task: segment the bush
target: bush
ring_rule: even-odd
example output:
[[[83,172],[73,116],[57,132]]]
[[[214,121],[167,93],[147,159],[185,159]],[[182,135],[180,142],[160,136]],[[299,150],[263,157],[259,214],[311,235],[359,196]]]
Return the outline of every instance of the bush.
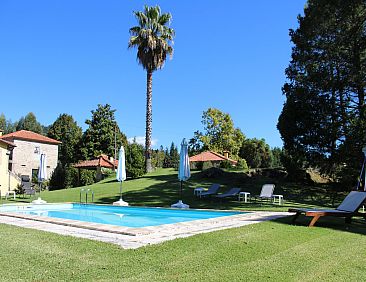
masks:
[[[16,194],[19,195],[24,194],[24,188],[22,184],[17,184],[17,186],[15,190]]]
[[[203,169],[203,162],[194,162],[195,166],[195,168],[202,171]]]
[[[78,170],[72,166],[67,166],[65,170],[65,182],[64,187],[66,188],[77,187],[78,185]]]
[[[49,190],[56,190],[65,188],[65,170],[61,163],[59,163],[53,172],[50,179],[49,184]]]
[[[222,161],[220,163],[220,168],[227,169],[229,169],[233,167],[232,163],[230,161],[226,160]]]
[[[78,173],[77,169],[71,166],[65,166],[64,168],[60,162],[58,165],[52,174],[52,175],[49,182],[49,190],[56,190],[78,186]]]
[[[239,159],[237,164],[237,168],[241,169],[245,172],[249,171],[249,168],[247,163],[245,159]]]
[[[142,145],[135,143],[131,143],[133,144],[128,144],[126,152],[126,170],[128,177],[135,178],[142,176],[145,172],[145,163],[144,152],[144,148]]]
[[[203,170],[205,170],[215,167],[211,161],[206,161],[208,162],[203,162],[202,169]]]
[[[80,183],[78,183],[82,186],[90,185],[94,183],[95,183],[96,179],[96,172],[97,171],[93,170],[82,169],[80,172]]]

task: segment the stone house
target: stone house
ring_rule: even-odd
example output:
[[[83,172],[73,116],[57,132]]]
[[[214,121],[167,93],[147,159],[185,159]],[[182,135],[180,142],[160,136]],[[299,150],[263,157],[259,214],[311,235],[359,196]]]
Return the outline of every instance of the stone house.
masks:
[[[5,140],[0,139],[0,195],[4,196],[8,191],[16,189],[17,186],[20,182],[20,178],[10,172],[9,167],[9,156],[11,155],[11,151],[17,146],[13,143]],[[0,132],[0,136],[2,134],[1,130]]]
[[[33,132],[25,130],[21,130],[19,131],[7,134],[0,137],[2,141],[12,142],[15,146],[11,152],[9,158],[9,170],[13,173],[19,175],[28,175],[31,177],[36,177],[38,173],[41,153],[46,154],[47,174],[47,179],[49,179],[58,163],[58,146],[61,142]]]

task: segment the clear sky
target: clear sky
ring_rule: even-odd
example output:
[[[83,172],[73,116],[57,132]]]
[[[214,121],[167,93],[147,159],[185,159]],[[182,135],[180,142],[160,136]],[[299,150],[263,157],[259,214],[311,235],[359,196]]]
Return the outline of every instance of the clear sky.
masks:
[[[43,125],[50,125],[62,113],[69,113],[85,129],[85,120],[91,117],[90,111],[97,108],[97,104],[110,104],[116,111],[116,118],[122,131],[129,137],[139,137],[145,134],[146,73],[136,62],[136,50],[128,50],[129,28],[137,24],[132,11],[142,10],[144,4],[160,6],[163,12],[170,12],[173,17],[171,26],[176,32],[173,59],[167,61],[163,70],[155,72],[153,78],[153,138],[156,146],[169,146],[173,140],[178,145],[182,138],[191,138],[195,130],[202,130],[201,120],[202,112],[212,106],[230,114],[236,127],[240,128],[247,137],[264,138],[271,147],[283,145],[276,126],[284,101],[281,88],[285,81],[285,69],[288,65],[291,53],[291,45],[288,30],[297,27],[297,15],[302,14],[306,0],[254,1],[235,0],[229,1],[195,0],[176,1],[166,0],[147,1],[133,0],[32,0],[1,0],[0,5],[0,111],[9,119],[15,121],[32,111]]]

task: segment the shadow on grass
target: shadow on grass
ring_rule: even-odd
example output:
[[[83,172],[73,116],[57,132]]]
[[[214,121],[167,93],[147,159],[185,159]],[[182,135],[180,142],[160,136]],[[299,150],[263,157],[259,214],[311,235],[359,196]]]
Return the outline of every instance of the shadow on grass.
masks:
[[[287,183],[281,180],[264,177],[248,177],[245,173],[231,172],[226,172],[218,178],[204,178],[200,172],[193,172],[191,178],[183,184],[183,191],[182,200],[193,208],[229,209],[256,210],[286,210],[290,207],[310,207],[314,206],[325,207],[332,207],[334,202],[338,204],[344,197],[344,195],[333,193],[330,185],[323,185],[313,186],[301,184]],[[123,199],[132,205],[141,206],[155,206],[168,207],[180,199],[180,183],[175,172],[170,174],[150,175],[146,175],[140,178],[151,180],[159,183],[140,189],[128,191],[125,187],[123,191]],[[194,188],[201,187],[207,188],[213,183],[219,183],[221,187],[219,193],[226,192],[229,188],[238,187],[243,191],[250,192],[252,196],[259,195],[262,185],[266,183],[273,183],[276,185],[275,194],[282,194],[286,202],[286,206],[279,206],[271,204],[259,202],[244,203],[238,201],[236,197],[230,199],[216,200],[214,198],[200,199],[193,195]],[[119,195],[117,193],[115,196],[99,198],[97,203],[108,204],[119,199]]]
[[[310,231],[316,228],[325,228],[339,231],[348,232],[364,235],[366,235],[366,223],[365,219],[359,217],[352,219],[352,223],[345,223],[345,218],[327,217],[323,217],[319,219],[314,227],[308,227],[309,224],[312,218],[310,217],[306,217],[301,215],[297,220],[295,225],[292,224],[292,216],[286,217],[281,218],[274,220],[274,222],[287,225],[291,225],[299,227],[309,228]]]

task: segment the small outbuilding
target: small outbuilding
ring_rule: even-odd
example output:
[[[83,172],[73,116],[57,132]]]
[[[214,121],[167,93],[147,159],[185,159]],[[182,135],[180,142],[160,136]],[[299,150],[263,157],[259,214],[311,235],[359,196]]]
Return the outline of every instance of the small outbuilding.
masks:
[[[189,159],[191,163],[198,162],[207,162],[209,161],[215,164],[215,163],[218,164],[222,162],[223,161],[229,161],[234,167],[237,163],[238,162],[234,160],[229,158],[228,156],[228,152],[224,152],[225,155],[222,155],[218,153],[211,151],[206,151],[191,157]]]
[[[76,164],[73,166],[79,170],[79,175],[81,169],[96,170],[96,180],[98,181],[102,180],[103,177],[102,168],[114,170],[117,166],[118,164],[118,160],[114,160],[106,155],[102,154],[97,157],[97,159],[83,161]]]

